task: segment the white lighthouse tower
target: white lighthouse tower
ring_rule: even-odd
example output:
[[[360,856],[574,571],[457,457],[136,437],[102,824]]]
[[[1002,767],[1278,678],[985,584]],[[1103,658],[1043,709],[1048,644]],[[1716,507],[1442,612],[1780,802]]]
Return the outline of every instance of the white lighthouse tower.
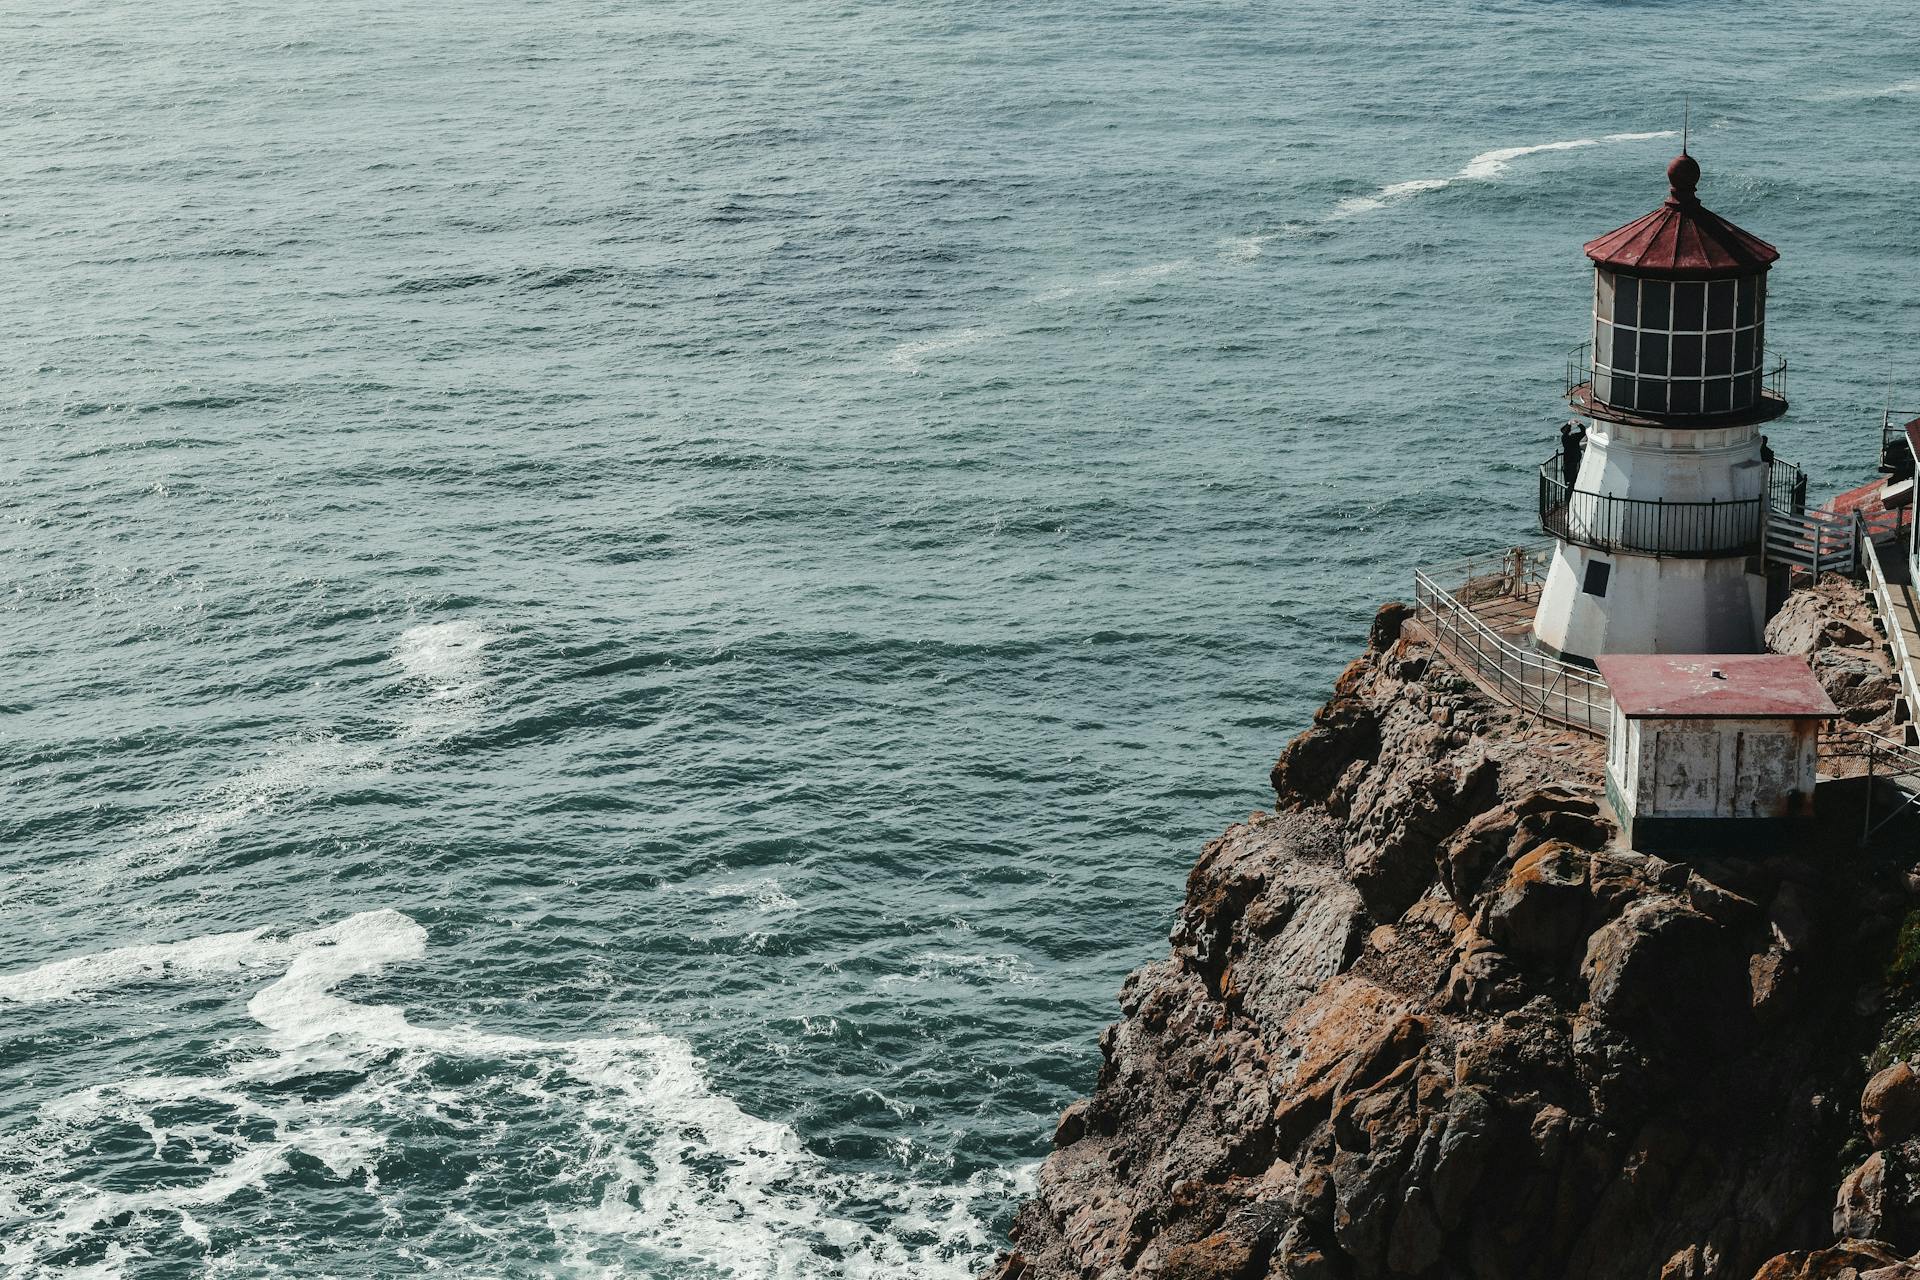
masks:
[[[1540,470],[1540,520],[1557,542],[1532,629],[1541,648],[1572,661],[1589,662],[1602,653],[1739,653],[1759,650],[1768,594],[1761,559],[1769,506],[1771,457],[1759,428],[1787,409],[1780,382],[1785,365],[1769,367],[1764,344],[1765,291],[1776,249],[1704,208],[1695,194],[1700,167],[1685,151],[1668,166],[1670,193],[1661,207],[1583,246],[1595,266],[1592,342],[1578,359],[1568,395],[1579,420],[1563,429],[1563,451]]]

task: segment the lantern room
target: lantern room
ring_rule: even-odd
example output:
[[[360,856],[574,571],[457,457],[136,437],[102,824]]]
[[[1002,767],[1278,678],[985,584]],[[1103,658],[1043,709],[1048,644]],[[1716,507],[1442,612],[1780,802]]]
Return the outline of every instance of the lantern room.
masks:
[[[1701,170],[1692,157],[1683,153],[1668,166],[1669,196],[1659,208],[1583,246],[1595,266],[1591,375],[1575,406],[1593,416],[1660,420],[1675,425],[1701,419],[1753,421],[1774,417],[1786,409],[1784,398],[1767,394],[1764,329],[1767,270],[1779,255],[1776,249],[1703,207],[1695,193]]]

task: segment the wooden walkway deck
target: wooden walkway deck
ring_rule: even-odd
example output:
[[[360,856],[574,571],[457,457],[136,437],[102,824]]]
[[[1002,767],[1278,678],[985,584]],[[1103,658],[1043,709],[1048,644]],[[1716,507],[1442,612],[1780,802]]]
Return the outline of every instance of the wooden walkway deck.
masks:
[[[1584,733],[1604,737],[1612,714],[1612,701],[1597,673],[1549,657],[1534,648],[1530,632],[1547,558],[1542,553],[1519,551],[1492,561],[1482,560],[1435,574],[1415,572],[1416,617],[1409,624],[1453,667],[1494,700]]]

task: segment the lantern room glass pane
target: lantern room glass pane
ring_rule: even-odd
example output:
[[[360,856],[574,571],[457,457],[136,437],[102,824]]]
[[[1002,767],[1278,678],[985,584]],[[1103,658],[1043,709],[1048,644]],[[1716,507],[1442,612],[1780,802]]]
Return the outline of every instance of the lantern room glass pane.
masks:
[[[1674,377],[1699,376],[1702,371],[1703,340],[1699,334],[1676,333],[1672,338],[1670,368]]]
[[[1755,368],[1754,335],[1753,330],[1741,330],[1736,333],[1734,343],[1734,359],[1733,366],[1736,371],[1747,371]]]
[[[1638,290],[1639,282],[1636,278],[1629,276],[1621,276],[1616,278],[1615,293],[1615,308],[1614,317],[1616,324],[1633,325],[1637,323]]]
[[[1723,332],[1707,334],[1705,369],[1706,375],[1724,377],[1733,371],[1732,358],[1732,334]]]
[[[1681,380],[1671,383],[1671,407],[1673,412],[1699,412],[1701,385],[1697,380]]]
[[[1756,397],[1756,382],[1754,374],[1742,374],[1733,381],[1732,403],[1734,408],[1744,409],[1752,405]]]
[[[1703,328],[1705,308],[1704,297],[1704,285],[1697,282],[1680,282],[1673,286],[1673,328],[1676,332],[1687,331],[1697,332]]]
[[[1744,327],[1755,323],[1756,295],[1760,281],[1760,277],[1747,277],[1739,281],[1739,294],[1737,310],[1737,324]]]
[[[1669,334],[1647,330],[1641,333],[1639,348],[1639,370],[1645,374],[1665,375],[1667,371],[1668,348]]]
[[[1617,334],[1614,342],[1613,359],[1611,363],[1613,368],[1630,372],[1636,369],[1635,349],[1636,335],[1630,331],[1623,331]]]
[[[1734,309],[1735,281],[1715,281],[1710,283],[1708,292],[1707,329],[1725,329],[1731,327]]]
[[[1670,287],[1667,281],[1646,280],[1641,282],[1641,327],[1646,328],[1671,329]]]
[[[1617,376],[1612,379],[1612,394],[1607,403],[1621,407],[1634,408],[1636,383],[1634,378]]]
[[[1613,326],[1606,323],[1601,323],[1596,326],[1596,343],[1594,359],[1598,366],[1611,366],[1613,349]]]
[[[1613,320],[1614,290],[1614,276],[1609,272],[1602,270],[1596,272],[1596,289],[1595,312],[1596,318],[1606,321]]]
[[[1709,412],[1725,412],[1731,407],[1731,382],[1726,379],[1715,379],[1705,382],[1705,409]]]

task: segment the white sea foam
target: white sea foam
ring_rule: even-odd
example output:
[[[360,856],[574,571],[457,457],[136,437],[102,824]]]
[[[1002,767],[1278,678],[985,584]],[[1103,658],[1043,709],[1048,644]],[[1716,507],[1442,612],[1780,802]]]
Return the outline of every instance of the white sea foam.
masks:
[[[1278,239],[1288,238],[1303,233],[1306,229],[1302,224],[1289,223],[1284,225],[1277,231],[1223,239],[1220,244],[1224,256],[1230,260],[1243,262],[1255,260],[1263,255],[1266,245]]]
[[[790,910],[798,907],[798,902],[784,891],[777,879],[767,877],[741,882],[720,884],[707,888],[706,893],[709,898],[745,900],[750,906],[760,910]]]
[[[993,983],[1024,984],[1035,980],[1031,968],[1021,956],[1008,953],[929,952],[913,956],[915,967],[913,973],[890,975],[880,980],[884,985],[915,984],[942,979]]]
[[[479,721],[492,682],[486,674],[484,650],[499,637],[472,619],[418,624],[403,632],[391,656],[417,691],[417,699],[404,716],[398,735],[403,739],[444,737],[472,727]]]
[[[290,745],[262,764],[216,786],[186,806],[144,822],[135,829],[133,842],[110,861],[110,873],[141,879],[161,877],[179,868],[193,857],[280,804],[294,800],[342,775],[376,766],[379,754],[370,747],[324,737]]]
[[[1821,91],[1807,96],[1804,100],[1824,102],[1837,101],[1867,100],[1920,94],[1920,79],[1908,79],[1888,85],[1872,86],[1855,86]]]
[[[1370,195],[1346,198],[1338,203],[1331,217],[1336,219],[1349,217],[1379,209],[1423,193],[1442,189],[1461,181],[1492,181],[1507,172],[1513,161],[1535,154],[1571,150],[1607,144],[1675,137],[1678,131],[1660,131],[1615,133],[1596,138],[1586,138],[1495,149],[1475,155],[1453,177],[1413,179],[1387,185]]]
[[[477,622],[466,619],[416,625],[403,632],[392,655],[409,676],[429,683],[438,692],[456,692],[469,686],[480,676],[483,649],[496,638]]]
[[[1059,286],[1036,295],[1032,301],[1038,304],[1056,302],[1083,293],[1113,291],[1156,281],[1177,275],[1194,265],[1191,258],[1149,264],[1102,274],[1082,283]]]
[[[263,942],[265,927],[175,942],[125,947],[43,964],[34,968],[0,976],[0,1001],[29,1004],[68,999],[141,982],[205,977],[239,971],[252,965],[271,963],[275,957],[271,945]]]
[[[922,373],[923,363],[929,358],[974,345],[983,341],[1000,336],[998,331],[979,327],[969,327],[939,337],[903,342],[894,347],[888,357],[888,364],[908,374]]]
[[[246,1008],[262,1030],[261,1044],[207,1075],[143,1076],[76,1091],[45,1105],[37,1131],[8,1137],[34,1159],[9,1159],[0,1178],[0,1201],[31,1227],[9,1244],[4,1258],[12,1274],[72,1274],[46,1265],[49,1256],[98,1231],[108,1253],[173,1230],[205,1249],[231,1197],[287,1177],[296,1156],[320,1162],[349,1194],[356,1189],[395,1216],[374,1172],[397,1121],[488,1115],[538,1129],[556,1166],[552,1184],[590,1192],[569,1201],[530,1196],[527,1222],[472,1224],[473,1204],[436,1205],[442,1224],[471,1242],[548,1231],[568,1267],[584,1274],[622,1274],[638,1260],[673,1270],[757,1280],[863,1277],[932,1280],[967,1275],[991,1246],[979,1206],[1000,1201],[1028,1170],[978,1175],[961,1185],[903,1184],[833,1173],[783,1124],[753,1116],[712,1086],[689,1043],[644,1027],[610,1038],[557,1040],[414,1023],[400,1007],[345,1000],[336,988],[426,954],[427,931],[403,913],[383,908],[282,937],[257,929],[51,962],[0,981],[11,998],[66,999],[139,980],[210,981],[276,966],[280,974],[253,995]],[[101,1190],[80,1173],[98,1132],[128,1122],[144,1128],[158,1158],[183,1152],[207,1171],[198,1182],[176,1178],[139,1190]],[[840,1211],[849,1202],[885,1206],[894,1230],[879,1232]],[[298,1085],[319,1073],[359,1083],[314,1097]],[[461,1060],[451,1078],[434,1063]]]

